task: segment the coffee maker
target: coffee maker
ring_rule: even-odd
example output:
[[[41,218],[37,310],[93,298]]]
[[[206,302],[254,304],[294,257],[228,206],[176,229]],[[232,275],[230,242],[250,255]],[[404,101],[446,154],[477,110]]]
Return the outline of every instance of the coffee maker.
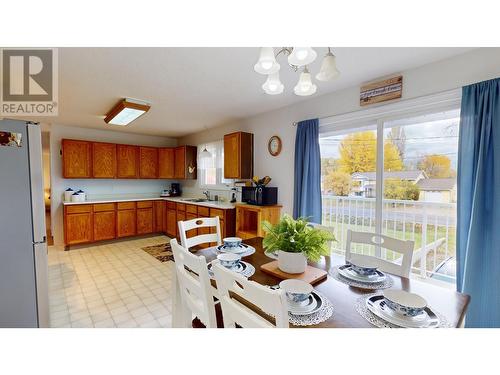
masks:
[[[173,196],[179,196],[181,195],[181,191],[180,184],[178,183],[173,183],[171,184],[170,195]]]

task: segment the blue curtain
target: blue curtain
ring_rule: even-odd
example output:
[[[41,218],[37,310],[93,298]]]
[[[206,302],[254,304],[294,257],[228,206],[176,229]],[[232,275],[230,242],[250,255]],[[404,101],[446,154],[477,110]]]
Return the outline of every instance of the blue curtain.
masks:
[[[295,144],[295,163],[294,186],[294,201],[293,214],[295,218],[302,217],[308,217],[311,222],[317,223],[321,223],[322,214],[321,195],[321,162],[319,142],[319,119],[312,119],[299,122],[297,125],[297,130]]]
[[[464,87],[462,92],[457,181],[458,188],[457,259],[457,287],[459,291],[469,294],[471,298],[465,322],[466,327],[500,327],[500,79],[495,79]]]

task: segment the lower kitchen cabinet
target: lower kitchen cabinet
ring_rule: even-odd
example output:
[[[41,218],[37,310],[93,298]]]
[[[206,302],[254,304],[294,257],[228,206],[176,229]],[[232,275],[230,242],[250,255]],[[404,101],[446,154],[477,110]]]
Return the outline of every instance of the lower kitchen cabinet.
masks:
[[[93,221],[94,235],[93,240],[96,241],[114,239],[116,236],[116,214],[114,210],[113,211],[95,212],[93,216]]]
[[[79,210],[70,210],[65,214],[64,225],[65,243],[68,245],[72,245],[91,242],[93,239],[93,227],[92,223],[93,219],[92,210],[91,206],[87,207],[79,207]]]
[[[176,237],[177,226],[176,211],[175,209],[171,209],[167,208],[166,215],[166,233],[168,236],[173,238]]]
[[[152,207],[150,208],[138,208],[137,211],[137,234],[146,234],[153,233],[153,209]]]
[[[165,210],[166,206],[165,201],[155,201],[154,204],[154,232],[161,233],[159,232],[164,232],[166,231],[165,226],[166,228],[165,219]]]
[[[132,236],[136,235],[137,231],[136,224],[137,217],[135,209],[128,209],[120,210],[120,208],[117,212],[117,237],[125,237]]]

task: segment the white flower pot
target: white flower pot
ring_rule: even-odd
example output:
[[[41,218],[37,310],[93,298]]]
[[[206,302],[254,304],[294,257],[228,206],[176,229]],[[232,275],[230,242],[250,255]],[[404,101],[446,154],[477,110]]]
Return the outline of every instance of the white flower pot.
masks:
[[[286,252],[279,250],[278,253],[278,266],[281,271],[292,274],[297,274],[305,272],[307,264],[307,260],[305,256],[301,253],[296,253]]]

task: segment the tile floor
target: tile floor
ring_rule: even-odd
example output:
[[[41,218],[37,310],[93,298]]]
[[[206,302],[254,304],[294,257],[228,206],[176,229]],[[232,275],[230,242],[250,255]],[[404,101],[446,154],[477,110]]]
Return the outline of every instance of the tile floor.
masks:
[[[60,248],[53,246],[49,247],[49,288],[51,327],[100,328],[123,327],[171,327],[171,300],[170,285],[173,262],[162,263],[140,248],[166,242],[170,239],[163,235],[142,239],[137,239],[64,251]]]

